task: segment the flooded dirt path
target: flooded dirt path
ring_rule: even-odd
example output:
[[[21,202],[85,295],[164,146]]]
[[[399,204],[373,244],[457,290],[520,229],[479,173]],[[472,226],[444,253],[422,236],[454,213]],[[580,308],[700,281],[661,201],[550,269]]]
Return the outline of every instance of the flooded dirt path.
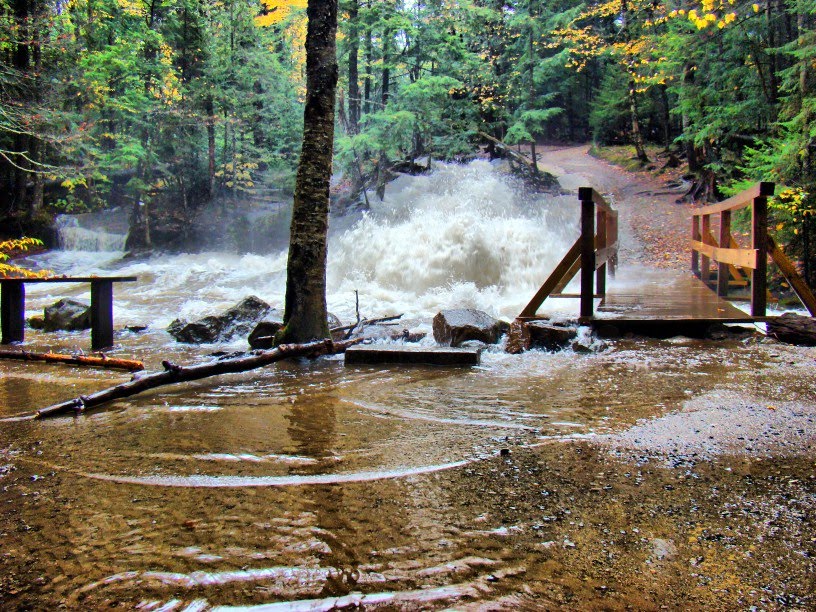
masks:
[[[554,609],[816,609],[816,452],[816,349],[791,347],[750,335],[722,340],[617,340],[596,354],[530,352],[519,357],[488,350],[476,369],[345,367],[339,359],[277,364],[265,370],[156,390],[80,417],[38,422],[0,421],[0,606],[4,609],[278,610],[383,609]],[[116,374],[34,364],[1,363],[0,418],[110,385]],[[119,337],[118,354],[142,358],[155,370],[163,358],[188,363],[207,359],[213,347],[190,348],[169,343],[163,330]],[[87,332],[55,339],[31,332],[27,346],[63,348],[87,342]],[[593,161],[565,153],[555,161],[567,175],[593,174]],[[625,188],[631,179],[606,171]]]

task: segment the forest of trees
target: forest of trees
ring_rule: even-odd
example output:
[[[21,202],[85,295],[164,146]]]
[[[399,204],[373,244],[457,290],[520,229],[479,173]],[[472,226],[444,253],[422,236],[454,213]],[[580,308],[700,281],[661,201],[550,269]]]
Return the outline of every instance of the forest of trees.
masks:
[[[772,205],[782,240],[805,250],[814,238],[816,110],[816,0],[669,0],[619,0],[586,4],[568,0],[341,0],[339,20],[335,167],[353,193],[364,184],[382,190],[395,164],[463,159],[475,153],[481,131],[511,144],[554,140],[633,145],[635,154],[646,162],[649,143],[674,152],[696,178],[697,197],[712,199],[760,178],[789,187]],[[272,186],[291,190],[299,154],[305,90],[305,0],[2,0],[2,71],[0,75],[0,212],[7,235],[40,234],[55,213],[124,205],[132,211],[131,247],[151,246],[151,228],[180,232],[207,203],[217,202],[224,211],[236,200]]]

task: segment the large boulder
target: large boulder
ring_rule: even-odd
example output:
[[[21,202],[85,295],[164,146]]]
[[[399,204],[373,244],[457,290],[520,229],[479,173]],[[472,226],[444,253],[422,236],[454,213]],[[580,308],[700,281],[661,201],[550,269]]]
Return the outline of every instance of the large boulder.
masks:
[[[65,298],[44,309],[44,320],[41,328],[46,331],[50,331],[65,330],[70,331],[91,329],[91,317],[89,304],[69,298]]]
[[[460,346],[464,341],[475,340],[490,344],[496,344],[501,336],[509,327],[507,323],[500,321],[481,311],[470,309],[454,309],[440,311],[433,319],[433,332],[435,341],[441,345]]]
[[[228,341],[236,337],[247,336],[257,323],[265,318],[272,310],[268,303],[254,296],[249,296],[231,308],[218,315],[208,316],[193,322],[177,319],[168,326],[167,331],[179,342],[194,344]]]

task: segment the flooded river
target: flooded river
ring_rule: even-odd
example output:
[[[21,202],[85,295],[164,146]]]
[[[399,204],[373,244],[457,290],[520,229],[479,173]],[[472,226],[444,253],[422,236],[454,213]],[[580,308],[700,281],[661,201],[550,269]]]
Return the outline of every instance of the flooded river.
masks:
[[[0,422],[0,606],[9,609],[273,610],[404,609],[813,609],[816,493],[814,441],[816,352],[748,336],[720,340],[617,340],[594,354],[532,352],[514,357],[492,348],[473,369],[344,366],[342,358],[280,363],[266,369],[154,390],[77,418]],[[577,231],[566,199],[527,199],[485,164],[405,181],[386,202],[361,221],[338,220],[332,232],[329,308],[345,322],[354,320],[354,289],[365,317],[405,313],[402,327],[429,332],[428,321],[440,307],[477,307],[508,318],[518,311]],[[197,364],[215,350],[242,350],[245,344],[193,347],[176,344],[163,329],[173,318],[211,314],[251,293],[281,306],[285,256],[189,254],[122,262],[116,253],[74,252],[48,253],[38,262],[60,272],[137,274],[140,282],[115,288],[116,325],[149,324],[147,333],[120,332],[113,355],[143,359],[151,371],[163,360]],[[69,367],[4,362],[0,364],[0,416],[19,414],[126,380],[127,375]],[[70,350],[90,345],[88,332],[59,335],[28,331],[25,348]],[[30,287],[29,315],[65,295],[66,287]]]

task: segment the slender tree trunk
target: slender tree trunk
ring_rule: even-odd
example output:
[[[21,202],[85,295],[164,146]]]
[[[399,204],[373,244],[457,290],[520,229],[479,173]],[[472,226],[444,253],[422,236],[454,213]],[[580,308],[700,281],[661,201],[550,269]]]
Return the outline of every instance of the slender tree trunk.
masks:
[[[629,102],[631,121],[632,138],[636,151],[637,158],[644,163],[650,162],[646,153],[642,134],[640,130],[636,96],[636,85],[633,79],[629,81]]]
[[[687,111],[684,108],[681,119],[683,134],[683,139],[685,146],[689,173],[698,174],[701,168],[694,143],[694,141],[690,133],[691,120]],[[688,64],[684,67],[683,86],[683,95],[689,97],[689,90],[695,85],[695,78],[694,74],[696,67],[692,64]]]
[[[212,199],[215,195],[216,150],[215,112],[213,98],[208,95],[205,100],[206,125],[208,145],[208,180],[209,198]]]
[[[672,142],[671,133],[671,123],[669,101],[666,85],[659,85],[659,91],[661,103],[663,131],[663,137],[664,145],[668,151]]]
[[[373,66],[373,48],[372,33],[369,27],[366,32],[365,44],[366,58],[366,72],[364,80],[364,114],[369,114],[371,111],[371,77]]]
[[[528,39],[528,76],[529,80],[528,101],[529,108],[533,110],[536,100],[536,92],[534,74],[535,67],[534,54],[534,26],[531,21]],[[531,129],[531,141],[530,143],[533,169],[535,174],[539,175],[539,168],[537,163],[536,140],[536,133]],[[535,16],[532,13],[532,2],[530,7],[531,19]]]
[[[389,100],[390,90],[390,63],[391,59],[390,55],[391,49],[391,39],[393,34],[390,30],[386,30],[383,35],[383,65],[381,85],[381,100],[382,108],[385,109]]]
[[[349,133],[356,135],[359,131],[360,107],[360,99],[358,65],[359,35],[359,0],[351,0],[349,8],[349,47],[348,70],[348,111]]]
[[[285,300],[284,327],[278,335],[278,342],[298,342],[329,337],[326,301],[326,273],[329,190],[332,167],[336,89],[338,74],[336,52],[337,0],[309,0],[307,8],[306,62],[307,86],[302,150],[296,180],[287,270],[287,284]]]

